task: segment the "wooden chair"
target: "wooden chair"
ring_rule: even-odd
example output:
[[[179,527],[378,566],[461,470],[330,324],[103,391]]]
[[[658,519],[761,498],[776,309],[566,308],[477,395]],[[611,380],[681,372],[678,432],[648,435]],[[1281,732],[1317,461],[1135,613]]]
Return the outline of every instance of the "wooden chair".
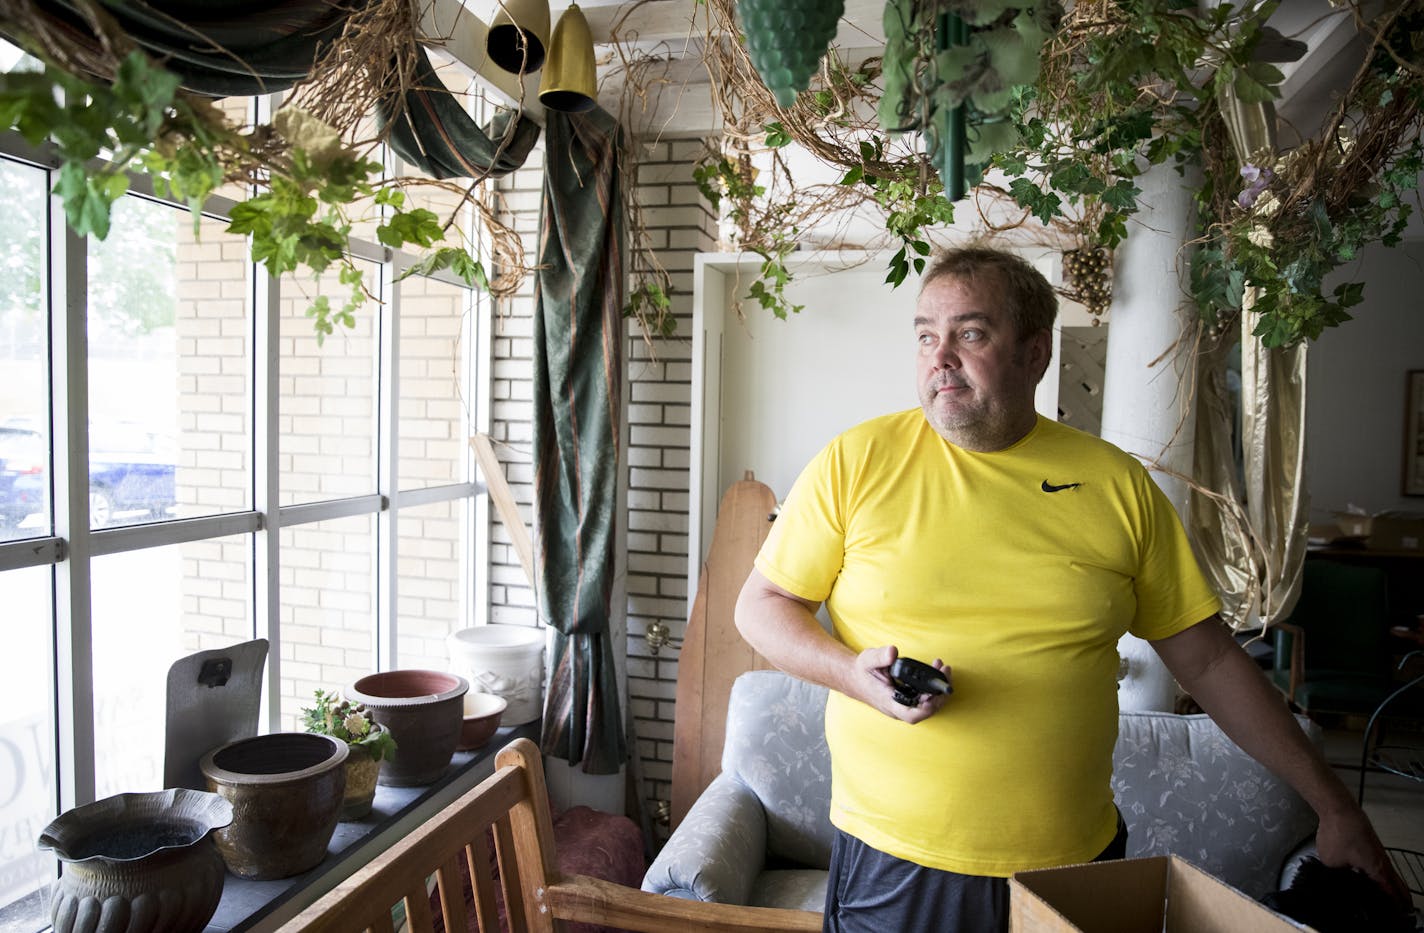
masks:
[[[462,859],[472,880],[474,909],[481,932],[494,933],[500,929],[485,831],[491,827],[508,928],[512,932],[561,930],[563,920],[576,920],[636,931],[819,931],[820,913],[708,903],[654,894],[586,876],[562,877],[556,868],[552,826],[540,752],[529,739],[518,739],[497,753],[496,772],[281,927],[279,933],[350,933],[365,930],[394,933],[393,908],[402,902],[410,933],[431,933],[434,924],[428,879],[434,877],[446,931],[469,930],[461,873]]]

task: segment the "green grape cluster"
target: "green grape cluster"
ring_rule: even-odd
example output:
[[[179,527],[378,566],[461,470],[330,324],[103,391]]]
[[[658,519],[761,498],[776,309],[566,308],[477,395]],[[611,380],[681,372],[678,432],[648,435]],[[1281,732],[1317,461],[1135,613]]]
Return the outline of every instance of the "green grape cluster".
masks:
[[[1076,249],[1064,252],[1063,261],[1064,274],[1069,287],[1094,317],[1094,325],[1098,325],[1098,319],[1109,307],[1112,292],[1111,285],[1110,264],[1107,250],[1100,247]]]
[[[844,0],[738,0],[738,11],[750,58],[762,80],[773,93],[780,108],[790,108],[799,92],[806,89],[835,32],[844,8]]]

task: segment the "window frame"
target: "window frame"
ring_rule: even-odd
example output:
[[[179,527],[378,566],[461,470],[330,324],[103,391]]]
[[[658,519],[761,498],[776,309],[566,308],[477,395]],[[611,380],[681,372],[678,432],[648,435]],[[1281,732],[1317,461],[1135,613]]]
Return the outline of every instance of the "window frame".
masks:
[[[489,616],[488,560],[490,548],[488,494],[468,445],[463,446],[462,482],[400,489],[400,405],[401,295],[395,278],[419,258],[370,241],[352,239],[352,255],[378,264],[382,304],[368,303],[361,313],[373,314],[376,346],[375,492],[281,507],[279,353],[283,282],[246,258],[250,321],[249,383],[251,506],[249,510],[98,529],[89,528],[89,363],[87,339],[87,243],[67,228],[58,199],[50,194],[41,264],[42,300],[48,309],[49,451],[53,534],[0,543],[0,573],[40,566],[51,566],[54,594],[51,630],[55,639],[55,814],[92,801],[95,795],[95,708],[91,561],[105,555],[244,534],[252,546],[252,637],[269,639],[261,732],[282,728],[281,529],[355,515],[376,515],[373,655],[378,671],[398,665],[399,529],[402,510],[444,502],[463,502],[470,531],[459,554],[469,601],[455,625],[485,624]],[[492,300],[446,272],[430,277],[463,290],[464,364],[459,376],[468,392],[470,429],[488,432],[491,414],[488,377],[492,346]],[[45,147],[31,147],[15,133],[0,133],[0,156],[46,172],[46,188],[52,188],[59,162]],[[130,175],[130,193],[187,212],[187,206],[156,194],[147,175]],[[204,207],[203,216],[225,222],[236,201],[215,194]],[[255,113],[269,117],[276,98],[254,98]],[[327,342],[326,352],[339,352],[340,342]]]

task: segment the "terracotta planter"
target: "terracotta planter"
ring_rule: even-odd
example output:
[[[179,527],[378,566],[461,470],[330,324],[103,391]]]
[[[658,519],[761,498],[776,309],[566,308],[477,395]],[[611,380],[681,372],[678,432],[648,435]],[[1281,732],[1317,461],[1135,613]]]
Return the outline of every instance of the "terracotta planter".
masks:
[[[378,778],[379,784],[391,786],[420,786],[432,783],[441,777],[449,766],[461,731],[463,714],[462,698],[469,688],[468,681],[458,675],[430,670],[396,670],[369,675],[359,679],[344,692],[347,699],[365,706],[373,719],[391,732],[397,746],[394,756],[383,763]]]
[[[473,750],[483,747],[493,736],[499,727],[508,702],[502,697],[494,694],[471,692],[463,697],[463,722],[457,749],[463,751]]]
[[[346,763],[346,787],[339,819],[344,822],[364,820],[371,812],[379,774],[384,761],[373,757],[363,748],[356,746],[348,746],[348,757]]]
[[[212,833],[233,820],[232,806],[218,795],[185,789],[171,789],[159,792],[120,794],[65,812],[47,826],[38,839],[38,847],[53,850],[65,866],[54,895],[51,917],[55,933],[147,933],[160,930],[172,933],[196,933],[203,930],[219,904],[226,873]]]
[[[229,869],[238,876],[258,880],[272,880],[299,874],[319,864],[324,858],[343,803],[348,752],[346,743],[331,736],[307,733],[278,733],[235,741],[205,754],[199,764],[210,788],[233,804],[233,824],[216,835],[218,849]]]

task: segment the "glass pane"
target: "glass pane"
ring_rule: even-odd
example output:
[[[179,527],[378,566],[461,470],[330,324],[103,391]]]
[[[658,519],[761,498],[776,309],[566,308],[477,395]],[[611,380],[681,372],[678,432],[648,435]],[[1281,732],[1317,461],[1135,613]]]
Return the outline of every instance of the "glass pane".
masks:
[[[398,515],[397,562],[398,665],[403,668],[450,670],[445,638],[456,629],[472,625],[470,565],[470,520],[474,500],[461,499],[400,510]]]
[[[429,278],[414,276],[400,282],[400,359],[399,488],[406,489],[463,482],[469,478],[470,453],[468,443],[474,418],[468,357],[473,341],[465,326],[470,317],[465,314],[468,290]]]
[[[280,541],[282,721],[284,729],[299,730],[300,710],[311,705],[315,689],[343,689],[360,677],[375,671],[375,515],[364,515],[282,528]]]
[[[222,233],[223,222],[204,220],[196,234],[188,211],[130,196],[114,204],[112,231],[106,240],[89,239],[90,510],[92,527],[240,510],[250,505],[249,378],[250,324],[245,239]]]
[[[6,219],[0,226],[0,373],[5,374],[0,380],[0,540],[46,534],[51,530],[49,500],[48,358],[49,352],[44,269],[45,265],[47,178],[45,171],[0,158],[0,208]]]
[[[227,646],[252,639],[252,537],[241,535],[97,557],[92,563],[92,581],[95,723],[96,799],[123,792],[157,790],[163,787],[167,676],[172,663],[197,651]]]
[[[50,567],[37,567],[0,573],[0,605],[5,605],[5,649],[0,654],[0,681],[7,685],[7,701],[0,715],[0,929],[30,931],[47,927],[49,919],[48,887],[56,876],[56,861],[50,852],[35,849],[33,842],[57,812],[53,753],[56,737],[53,705],[54,687],[52,576]]]
[[[339,283],[334,267],[316,283],[307,278],[289,277],[283,280],[280,352],[280,461],[281,505],[376,493],[377,318],[380,306],[370,299],[355,312],[355,328],[340,327],[319,346],[308,310],[315,299],[325,295],[336,309],[346,301],[350,288]],[[357,259],[369,288],[379,285],[378,265]]]

